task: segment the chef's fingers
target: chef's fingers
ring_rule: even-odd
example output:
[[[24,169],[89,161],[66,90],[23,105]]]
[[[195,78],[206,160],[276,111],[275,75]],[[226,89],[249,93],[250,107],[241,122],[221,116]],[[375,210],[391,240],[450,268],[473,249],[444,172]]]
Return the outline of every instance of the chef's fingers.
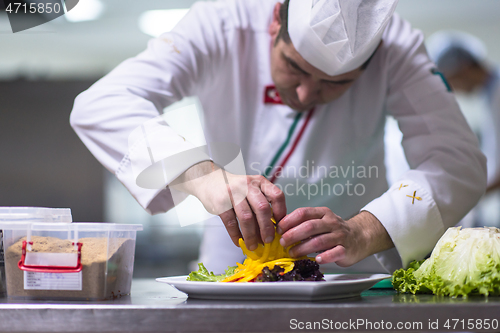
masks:
[[[346,250],[344,246],[340,245],[338,245],[333,248],[326,251],[316,256],[316,262],[320,264],[335,263],[342,267],[349,266],[341,263],[346,259]]]
[[[262,240],[266,243],[270,243],[273,241],[275,233],[275,226],[271,220],[272,214],[271,208],[267,199],[261,191],[260,184],[257,180],[253,180],[250,184],[247,199],[257,219],[258,226],[260,230],[260,235]]]
[[[320,219],[324,217],[328,210],[324,208],[312,207],[302,207],[304,208],[299,208],[294,211],[283,218],[279,223],[277,230],[278,234],[282,234],[290,229],[295,227],[300,224],[306,221],[314,219]]]
[[[290,229],[283,234],[280,240],[280,244],[284,247],[287,247],[301,241],[306,240],[317,235],[323,234],[331,231],[331,226],[329,226],[325,220],[319,219],[313,219],[304,222],[295,227]]]
[[[271,205],[274,218],[278,223],[286,214],[286,205],[285,196],[282,190],[264,177],[262,177],[261,182],[261,187],[262,193],[266,196],[267,200]]]
[[[289,254],[293,257],[298,257],[311,254],[312,253],[319,252],[331,249],[336,246],[340,245],[341,239],[338,234],[332,233],[324,233],[326,234],[317,235],[298,244],[289,249]]]
[[[236,215],[233,209],[231,209],[219,215],[231,239],[236,246],[239,246],[239,239],[242,238],[242,234],[241,234],[236,216]]]
[[[244,200],[238,204],[234,208],[235,212],[239,222],[239,227],[243,236],[243,239],[247,248],[251,251],[255,250],[261,241],[258,224],[254,214],[247,200]]]

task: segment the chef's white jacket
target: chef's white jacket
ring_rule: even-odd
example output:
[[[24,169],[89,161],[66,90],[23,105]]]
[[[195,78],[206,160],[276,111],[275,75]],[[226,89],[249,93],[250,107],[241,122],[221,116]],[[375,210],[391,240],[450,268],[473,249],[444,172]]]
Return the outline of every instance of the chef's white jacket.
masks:
[[[384,225],[395,245],[395,249],[374,256],[388,272],[428,254],[447,227],[453,226],[475,205],[485,189],[486,177],[485,159],[478,147],[478,142],[466,123],[452,94],[447,89],[440,76],[430,72],[434,66],[425,52],[422,33],[411,28],[410,24],[395,15],[383,35],[383,42],[360,78],[339,99],[324,105],[318,105],[276,183],[287,190],[287,212],[306,206],[327,206],[336,214],[347,219],[362,210],[370,211]],[[143,207],[152,214],[164,212],[173,206],[166,189],[147,189],[137,186],[137,165],[148,166],[149,160],[133,161],[147,155],[136,154],[132,133],[162,112],[163,108],[187,96],[197,95],[204,109],[204,133],[207,142],[230,142],[239,145],[248,174],[262,173],[287,137],[297,112],[284,105],[264,104],[264,88],[273,83],[270,74],[270,58],[271,38],[268,32],[275,0],[234,0],[197,3],[173,31],[151,40],[146,51],[126,61],[77,97],[71,117],[71,125],[96,158],[120,180]],[[404,135],[402,144],[411,169],[389,190],[385,176],[383,133],[386,114],[394,115]],[[202,258],[213,261],[207,266],[216,271],[234,263],[233,258],[242,252],[229,242],[222,227],[209,230],[208,234],[218,234],[215,238],[205,240],[202,249],[208,250]],[[192,145],[168,127],[162,126],[161,158],[192,149]],[[191,166],[210,157],[201,152],[184,163],[172,163],[166,166],[167,183]],[[299,120],[290,142],[294,142],[306,120],[306,115]],[[311,168],[306,178],[297,173],[300,167],[305,165]],[[314,195],[313,183],[324,193]],[[283,157],[292,149],[287,145]]]

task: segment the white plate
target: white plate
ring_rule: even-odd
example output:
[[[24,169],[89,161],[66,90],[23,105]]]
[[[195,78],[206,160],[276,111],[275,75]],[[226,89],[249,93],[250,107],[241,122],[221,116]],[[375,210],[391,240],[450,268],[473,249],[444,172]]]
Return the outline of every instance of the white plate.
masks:
[[[187,294],[190,298],[207,299],[246,300],[298,300],[302,301],[325,300],[358,296],[361,292],[370,288],[378,282],[392,276],[385,274],[325,274],[325,281],[311,282],[271,282],[249,283],[230,283],[186,281],[187,276],[180,276],[157,278],[156,282],[166,283]]]

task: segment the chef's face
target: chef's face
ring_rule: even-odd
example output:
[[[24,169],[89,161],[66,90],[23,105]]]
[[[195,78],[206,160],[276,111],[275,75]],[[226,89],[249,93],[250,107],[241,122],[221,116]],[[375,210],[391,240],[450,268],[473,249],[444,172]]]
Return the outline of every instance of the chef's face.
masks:
[[[283,102],[296,111],[306,111],[319,104],[324,104],[332,101],[340,97],[354,82],[361,74],[363,70],[359,69],[337,76],[330,76],[311,65],[301,57],[294,47],[292,43],[287,44],[281,38],[271,51],[271,72],[272,78]]]
[[[449,83],[453,89],[459,92],[469,94],[474,93],[477,89],[481,88],[484,82],[483,76],[480,68],[471,66],[465,66],[452,75],[445,75]]]
[[[349,89],[357,78],[362,74],[363,70],[359,68],[350,72],[340,75],[332,76],[328,75],[310,64],[298,53],[291,42],[287,43],[281,38],[277,40],[280,26],[279,9],[280,4],[278,2],[275,9],[274,19],[269,29],[269,32],[272,38],[271,63],[271,76],[283,102],[296,111],[306,111],[319,104],[324,104],[332,101],[340,97],[345,91]]]
[[[451,85],[453,89],[459,92],[469,94],[474,92],[476,88],[476,87],[472,82],[462,75],[455,75],[453,76],[448,78],[448,81],[450,85]]]

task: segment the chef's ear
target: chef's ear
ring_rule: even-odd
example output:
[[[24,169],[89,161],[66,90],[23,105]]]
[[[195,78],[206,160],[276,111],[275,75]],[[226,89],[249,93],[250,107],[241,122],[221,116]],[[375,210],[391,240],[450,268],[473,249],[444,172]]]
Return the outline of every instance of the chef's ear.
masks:
[[[275,6],[273,12],[273,19],[269,27],[269,32],[270,36],[274,39],[276,38],[280,30],[281,26],[281,22],[280,11],[282,5],[279,1]]]

